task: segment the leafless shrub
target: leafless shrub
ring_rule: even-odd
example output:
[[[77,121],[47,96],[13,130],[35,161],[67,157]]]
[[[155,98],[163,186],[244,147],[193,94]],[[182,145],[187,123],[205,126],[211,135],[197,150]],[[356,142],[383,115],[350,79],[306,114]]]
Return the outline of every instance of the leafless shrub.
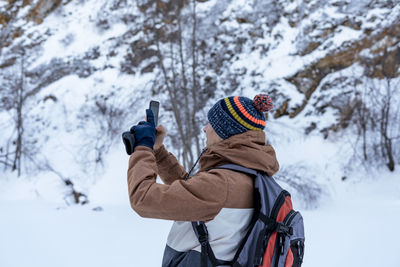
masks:
[[[324,191],[322,187],[314,180],[307,167],[299,165],[290,165],[280,169],[280,171],[274,177],[278,182],[286,184],[288,186],[288,190],[300,200],[303,202],[304,208],[309,209],[314,209],[318,207],[320,198]]]
[[[65,203],[69,206],[70,204],[83,205],[88,204],[89,202],[87,195],[77,190],[71,178],[66,177],[60,172],[54,169],[48,161],[47,161],[42,165],[41,169],[47,171],[49,171],[53,173],[59,177],[67,188],[64,198]]]
[[[120,140],[121,127],[129,109],[123,107],[118,101],[118,98],[114,97],[115,92],[112,92],[107,95],[97,95],[92,99],[89,100],[88,104],[82,107],[78,116],[79,122],[79,128],[83,129],[81,152],[81,164],[87,169],[94,165],[103,164],[103,158],[115,141]]]
[[[66,176],[60,171],[55,169],[46,156],[40,153],[36,153],[34,157],[27,155],[27,161],[29,161],[31,166],[31,174],[36,175],[39,173],[43,173],[48,172],[52,173],[59,177],[63,185],[67,189],[63,193],[63,199],[68,206],[72,204],[81,205],[89,204],[89,200],[86,194],[79,190],[75,185],[72,178]]]

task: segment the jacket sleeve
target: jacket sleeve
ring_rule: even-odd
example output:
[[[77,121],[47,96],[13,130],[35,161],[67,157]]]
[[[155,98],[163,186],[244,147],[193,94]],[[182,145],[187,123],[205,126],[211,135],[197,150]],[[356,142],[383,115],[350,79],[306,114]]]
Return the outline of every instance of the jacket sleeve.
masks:
[[[169,184],[160,184],[156,183],[156,172],[157,166],[155,157],[153,152],[150,148],[139,146],[131,156],[129,160],[128,177],[128,186],[130,202],[133,209],[142,217],[155,218],[180,221],[196,221],[200,220],[207,221],[212,219],[217,215],[224,205],[226,201],[228,192],[228,184],[226,179],[220,172],[224,170],[215,170],[199,173],[187,181],[181,180],[177,180]]]
[[[181,180],[185,178],[187,173],[182,165],[181,166],[176,158],[173,154],[168,152],[163,145],[154,152],[158,169],[158,174],[164,183],[169,185],[176,180]]]

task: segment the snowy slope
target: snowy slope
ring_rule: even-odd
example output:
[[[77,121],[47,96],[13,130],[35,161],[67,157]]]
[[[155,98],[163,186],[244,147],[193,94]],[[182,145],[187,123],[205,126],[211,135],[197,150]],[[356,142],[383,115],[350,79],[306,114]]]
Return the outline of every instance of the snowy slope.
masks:
[[[141,26],[145,18],[135,3],[122,3],[118,1],[64,1],[38,24],[26,19],[32,7],[42,1],[36,0],[26,6],[18,1],[11,10],[19,8],[15,18],[6,26],[0,24],[0,29],[6,31],[8,27],[21,27],[23,34],[14,38],[11,45],[2,47],[0,55],[1,62],[18,55],[14,52],[22,45],[28,47],[29,56],[25,59],[27,71],[42,74],[39,78],[28,78],[27,87],[35,87],[43,78],[48,82],[28,101],[26,127],[30,129],[28,138],[39,152],[40,164],[44,161],[66,177],[71,177],[83,188],[88,188],[102,171],[103,156],[107,154],[109,148],[119,141],[119,133],[143,118],[143,113],[138,112],[138,107],[145,107],[151,96],[165,103],[170,102],[166,93],[150,96],[155,86],[154,77],[161,74],[156,71],[142,73],[143,67],[152,61],[152,57],[128,65],[127,57],[140,58],[142,50],[136,51],[132,45],[139,41],[146,42],[147,38]],[[209,99],[203,110],[198,111],[199,120],[203,120],[208,109],[219,98],[227,94],[253,96],[261,92],[268,93],[274,97],[275,107],[272,114],[277,116],[279,110],[287,104],[283,117],[291,115],[294,109],[308,101],[303,111],[290,121],[285,118],[279,118],[288,125],[295,125],[295,131],[301,132],[312,123],[316,124],[316,132],[327,128],[338,120],[338,111],[328,106],[321,112],[316,112],[316,107],[327,105],[345,90],[356,90],[340,83],[329,87],[330,83],[339,77],[361,78],[364,69],[355,63],[349,67],[334,71],[323,78],[310,99],[306,98],[310,77],[295,77],[296,73],[308,70],[311,66],[331,53],[335,53],[348,45],[372,38],[386,27],[396,24],[400,16],[400,5],[378,1],[371,6],[365,1],[286,1],[212,1],[197,2],[199,26],[199,41],[203,39],[208,45],[205,56],[212,66],[203,75],[217,81],[214,99]],[[12,134],[12,112],[0,111],[0,125],[8,129],[0,134],[1,140],[8,140]],[[302,50],[317,40],[320,44],[306,53]],[[115,118],[102,114],[104,110],[111,110],[120,115]],[[386,38],[382,38],[373,47],[384,47]],[[280,131],[271,131],[271,139],[280,137]],[[171,118],[171,112],[166,112],[161,105],[161,113],[167,118]],[[213,55],[225,57],[221,62],[215,62]],[[172,120],[165,123],[171,130],[175,128]],[[373,48],[363,49],[363,54],[370,55]],[[62,173],[66,161],[71,168]],[[391,46],[394,40],[386,40]],[[47,100],[50,95],[55,101]],[[99,156],[99,150],[105,151]],[[64,155],[55,157],[55,153]]]
[[[58,178],[50,175],[42,177],[45,181],[14,179],[0,183],[0,211],[2,215],[0,222],[0,266],[10,267],[31,266],[152,266],[160,266],[165,242],[171,222],[167,221],[140,218],[129,206],[126,182],[126,172],[128,157],[122,152],[123,148],[120,143],[107,158],[107,170],[90,189],[89,198],[91,202],[84,206],[66,206],[63,200],[56,197],[59,189]],[[274,140],[278,158],[282,165],[298,166],[309,160],[315,163],[307,171],[315,175],[314,179],[324,185],[324,194],[316,208],[307,209],[296,191],[292,191],[295,208],[301,211],[305,219],[306,231],[306,242],[305,267],[334,266],[352,267],[357,266],[369,267],[378,266],[397,267],[400,260],[397,243],[400,237],[400,232],[395,230],[396,223],[400,218],[400,172],[390,173],[386,170],[370,170],[360,169],[345,181],[340,180],[345,172],[337,165],[344,149],[315,136],[301,137],[302,133],[295,133],[296,126],[287,125],[281,121],[272,121],[269,126],[270,131],[286,131],[280,138],[280,143]]]

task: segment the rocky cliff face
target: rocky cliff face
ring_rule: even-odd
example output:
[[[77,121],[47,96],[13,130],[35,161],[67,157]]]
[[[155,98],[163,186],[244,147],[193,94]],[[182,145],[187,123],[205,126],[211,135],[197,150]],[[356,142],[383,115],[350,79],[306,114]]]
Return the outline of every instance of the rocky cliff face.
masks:
[[[304,101],[297,103],[283,99],[275,114],[276,118],[284,115],[295,116],[303,109],[307,101],[319,86],[324,77],[358,63],[365,65],[368,57],[368,64],[378,66],[369,76],[381,79],[385,76],[379,69],[389,72],[391,77],[397,77],[399,64],[399,5],[392,1],[297,1],[282,0],[278,1],[250,1],[246,3],[219,1],[197,1],[199,15],[198,32],[199,47],[209,62],[209,66],[217,75],[223,75],[222,68],[231,70],[225,76],[257,76],[261,69],[265,80],[272,83],[281,78],[291,83],[304,97]],[[154,45],[139,36],[146,31],[140,18],[147,9],[155,3],[161,12],[167,12],[178,4],[183,11],[190,4],[185,1],[140,1],[136,4],[131,4],[121,1],[97,2],[91,11],[74,15],[74,11],[91,7],[90,1],[81,1],[75,4],[70,1],[24,0],[2,1],[0,12],[1,68],[10,67],[20,55],[19,50],[24,47],[26,60],[43,57],[43,45],[56,31],[55,26],[50,23],[43,23],[49,15],[62,22],[71,19],[81,19],[78,15],[88,15],[93,27],[87,31],[97,30],[99,35],[108,30],[115,24],[122,23],[126,25],[126,29],[116,33],[110,33],[110,37],[106,41],[112,45],[101,43],[81,49],[81,54],[54,55],[53,59],[73,59],[77,65],[87,64],[101,56],[107,50],[106,57],[118,57],[122,59],[119,71],[131,74],[138,72],[151,74],[157,62],[140,65],[157,55]],[[281,60],[291,59],[294,64],[283,66],[288,70],[276,77],[268,77],[267,72],[271,72],[271,54],[282,48],[284,42],[291,43]],[[237,68],[235,63],[250,54],[256,54],[259,58],[254,67]],[[59,46],[66,46],[77,41],[71,28],[59,42]],[[96,70],[72,68],[68,73],[86,73],[78,75],[88,76]],[[233,87],[226,90],[234,92],[240,85],[241,81],[235,81]],[[219,81],[230,80],[229,77],[220,77]],[[221,81],[217,86],[225,87]],[[303,64],[298,64],[296,60],[301,60]],[[27,71],[33,71],[28,66]],[[267,91],[272,88],[262,88]],[[104,64],[103,68],[110,67]]]
[[[277,119],[287,116],[294,119],[299,116],[308,121],[303,127],[307,133],[314,130],[322,131],[326,137],[331,130],[336,131],[347,125],[342,123],[347,113],[345,105],[337,104],[351,102],[360,86],[372,80],[396,79],[399,75],[400,53],[400,3],[396,1],[328,1],[307,0],[303,1],[280,0],[276,1],[197,1],[196,2],[196,42],[198,68],[192,78],[198,80],[198,90],[202,90],[202,105],[198,115],[200,120],[204,120],[204,112],[215,98],[230,94],[244,94],[250,96],[259,92],[270,93],[275,101],[273,117]],[[11,103],[12,89],[23,81],[26,103],[31,106],[25,112],[32,114],[31,126],[39,131],[42,126],[35,121],[54,128],[71,131],[75,128],[82,129],[82,122],[94,124],[93,134],[98,130],[118,132],[123,124],[140,119],[138,114],[125,118],[127,110],[143,105],[145,95],[156,93],[161,100],[168,98],[167,93],[162,93],[162,82],[156,80],[162,73],[160,66],[160,53],[167,57],[174,57],[170,44],[178,45],[176,17],[180,17],[183,47],[189,50],[193,32],[193,1],[169,1],[153,0],[131,1],[9,0],[0,2],[0,74],[2,106],[0,112],[9,114],[15,105]],[[45,112],[53,109],[47,99],[57,99],[62,123],[57,121]],[[162,21],[155,23],[150,16],[155,9]],[[157,29],[159,46],[155,42],[153,29]],[[42,140],[36,142],[45,144],[51,133]],[[68,124],[75,119],[80,122],[74,126]],[[192,63],[187,58],[187,73]],[[113,121],[119,121],[119,125],[113,125]],[[6,115],[3,120],[11,120]],[[329,113],[335,115],[323,117]],[[11,131],[3,134],[12,135]]]

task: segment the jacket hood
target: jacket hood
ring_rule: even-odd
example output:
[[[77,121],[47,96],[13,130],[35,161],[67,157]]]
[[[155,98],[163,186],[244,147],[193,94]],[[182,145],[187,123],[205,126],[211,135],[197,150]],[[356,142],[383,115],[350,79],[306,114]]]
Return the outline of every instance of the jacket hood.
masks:
[[[272,146],[265,144],[265,140],[266,136],[264,131],[253,131],[251,130],[244,133],[235,135],[210,146],[203,154],[200,159],[200,171],[202,171],[215,167],[230,163],[265,172],[270,176],[276,173],[279,169],[279,164],[276,158],[275,151]]]

